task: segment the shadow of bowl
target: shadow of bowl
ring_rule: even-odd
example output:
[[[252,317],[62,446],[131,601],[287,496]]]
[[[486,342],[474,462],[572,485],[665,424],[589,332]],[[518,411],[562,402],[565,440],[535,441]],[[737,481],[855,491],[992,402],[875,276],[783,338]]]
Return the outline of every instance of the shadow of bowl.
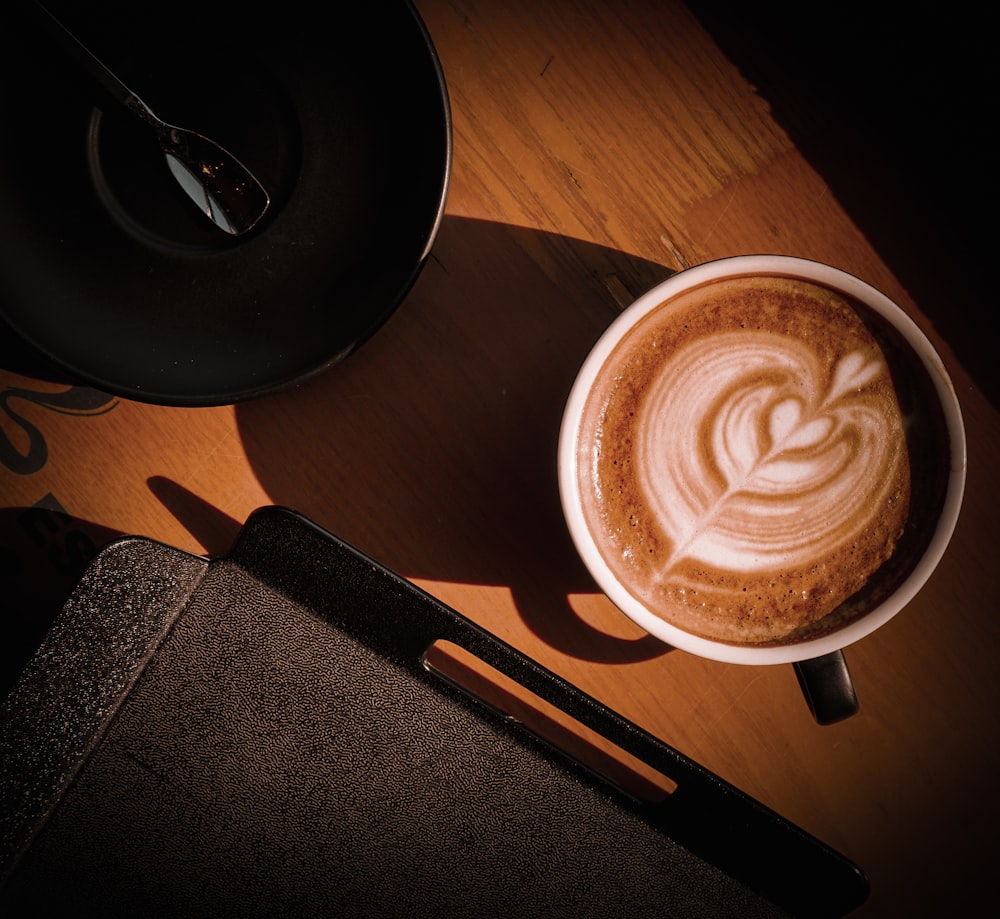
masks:
[[[293,507],[405,576],[509,588],[523,621],[548,644],[574,656],[623,661],[644,659],[665,653],[665,645],[651,638],[619,639],[599,633],[571,609],[567,596],[597,591],[570,542],[559,504],[555,464],[556,442],[564,402],[583,357],[622,305],[615,294],[631,297],[669,275],[669,269],[588,243],[493,223],[446,217],[428,267],[405,306],[368,346],[347,362],[292,392],[236,407],[242,442],[257,478],[274,503]],[[496,339],[505,342],[502,358],[490,346]]]

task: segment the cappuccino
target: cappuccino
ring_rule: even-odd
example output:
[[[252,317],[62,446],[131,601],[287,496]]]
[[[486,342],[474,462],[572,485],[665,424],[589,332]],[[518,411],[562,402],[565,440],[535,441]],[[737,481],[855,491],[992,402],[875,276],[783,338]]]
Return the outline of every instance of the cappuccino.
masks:
[[[866,593],[892,590],[890,561],[908,526],[911,491],[910,457],[892,364],[857,303],[819,283],[783,276],[720,277],[670,298],[641,317],[611,350],[589,388],[576,433],[576,474],[582,514],[595,546],[615,578],[644,608],[677,628],[715,642],[764,646],[805,640],[840,626],[879,601]]]

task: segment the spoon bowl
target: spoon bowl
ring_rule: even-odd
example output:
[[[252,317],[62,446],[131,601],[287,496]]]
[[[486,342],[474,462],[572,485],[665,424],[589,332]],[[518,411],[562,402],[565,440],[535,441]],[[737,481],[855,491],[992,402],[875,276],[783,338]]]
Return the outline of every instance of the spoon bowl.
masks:
[[[227,234],[240,236],[253,228],[269,208],[270,196],[259,180],[234,155],[204,135],[163,121],[48,9],[36,0],[33,4],[38,13],[37,18],[60,43],[115,99],[152,129],[172,175],[188,197],[210,221]]]
[[[218,144],[201,134],[162,121],[134,95],[127,106],[152,127],[171,173],[185,193],[214,224],[230,235],[239,236],[253,228],[269,208],[270,198],[263,186],[239,160]]]

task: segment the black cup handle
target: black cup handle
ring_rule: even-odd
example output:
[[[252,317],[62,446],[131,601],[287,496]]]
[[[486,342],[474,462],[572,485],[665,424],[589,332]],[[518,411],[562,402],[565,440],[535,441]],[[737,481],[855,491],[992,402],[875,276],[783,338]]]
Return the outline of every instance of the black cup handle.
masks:
[[[838,650],[822,656],[794,663],[795,672],[801,689],[811,712],[818,723],[822,725],[834,724],[859,712],[859,702],[843,651]]]

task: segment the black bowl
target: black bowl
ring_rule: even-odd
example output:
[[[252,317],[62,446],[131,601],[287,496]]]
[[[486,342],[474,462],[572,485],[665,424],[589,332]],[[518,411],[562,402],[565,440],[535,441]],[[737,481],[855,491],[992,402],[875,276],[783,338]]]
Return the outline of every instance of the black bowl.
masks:
[[[417,12],[407,0],[377,0],[338,10],[329,22],[300,0],[251,14],[245,4],[168,5],[168,11],[112,0],[49,2],[49,6],[164,120],[208,135],[239,157],[267,186],[273,203],[261,223],[245,236],[231,238],[209,222],[174,182],[151,130],[114,102],[28,18],[8,8],[0,16],[9,51],[0,66],[0,316],[14,332],[83,383],[135,400],[174,405],[226,404],[256,397],[304,380],[354,352],[401,304],[423,266],[441,221],[451,168],[451,119],[446,86],[434,46]]]

